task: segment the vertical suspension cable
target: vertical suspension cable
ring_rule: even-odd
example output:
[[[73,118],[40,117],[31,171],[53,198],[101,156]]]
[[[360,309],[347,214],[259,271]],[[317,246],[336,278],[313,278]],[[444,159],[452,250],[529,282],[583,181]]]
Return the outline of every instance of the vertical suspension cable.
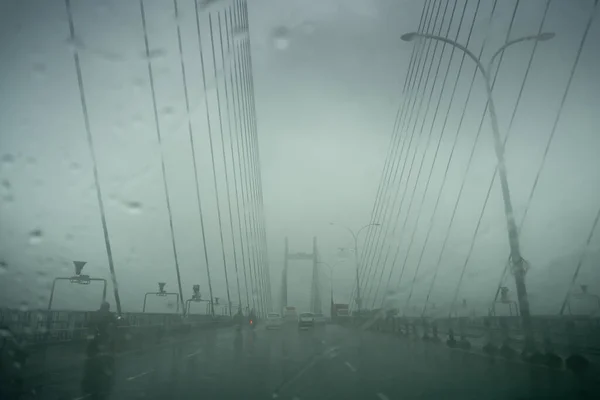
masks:
[[[372,270],[375,257],[380,256],[382,250],[385,245],[385,241],[388,236],[389,229],[392,224],[386,224],[385,233],[382,238],[382,233],[383,229],[378,230],[375,240],[375,245],[372,249],[370,259],[368,262],[369,268],[365,263],[365,273],[363,276],[363,284],[364,282],[364,276],[369,276]],[[384,211],[384,219],[387,219],[388,211],[393,215],[393,210],[402,186],[402,180],[407,160],[406,156],[410,153],[414,137],[414,130],[408,139],[408,146],[402,146],[407,148],[406,155],[399,158],[404,160],[398,183],[391,205],[390,204],[391,197],[388,197]],[[428,43],[426,51],[420,51],[417,65],[420,65],[420,72],[418,73],[418,83],[415,88],[415,83],[417,79],[414,80],[411,90],[415,90],[418,94],[422,86],[425,67],[429,55],[431,44]],[[425,31],[428,32],[432,22],[435,8],[435,4],[439,4],[436,14],[435,21],[432,28],[435,29],[441,7],[441,1],[435,0]],[[417,93],[413,102],[409,103],[410,115],[408,118],[403,118],[403,123],[399,130],[404,130],[411,122],[415,109]],[[394,171],[392,183],[395,181],[401,161],[399,160]],[[425,54],[425,58],[423,60],[423,54]]]
[[[428,41],[424,60],[423,69],[419,78],[418,89],[423,88],[423,92],[418,101],[415,99],[411,108],[411,115],[405,128],[411,131],[410,135],[409,146],[404,160],[400,177],[400,182],[393,201],[390,214],[394,221],[388,228],[383,238],[376,263],[378,265],[383,253],[390,226],[393,226],[391,235],[395,236],[399,220],[402,213],[404,202],[412,173],[416,155],[420,147],[422,132],[415,136],[417,123],[422,109],[426,91],[433,66],[433,62],[438,43],[435,43],[434,52],[430,60],[429,55],[431,52],[432,42]],[[432,32],[435,33],[442,5],[440,1],[436,14],[435,21],[432,28]],[[443,27],[443,23],[447,10],[446,6],[436,34],[439,35]],[[383,267],[384,269],[392,247],[392,243],[388,243]],[[399,206],[395,207],[399,197],[404,176],[406,179]],[[390,269],[394,269],[399,251],[399,244]],[[412,157],[408,155],[411,153],[411,145],[413,141],[415,142],[412,153]],[[406,169],[407,163],[409,158],[411,159],[408,171]],[[425,65],[428,64],[427,73],[425,73]],[[415,118],[412,117],[416,106]],[[403,236],[404,225],[401,231]],[[395,218],[392,216],[396,214]]]
[[[263,194],[262,189],[262,179],[260,163],[260,157],[258,137],[257,116],[255,102],[254,82],[252,76],[252,61],[251,42],[248,38],[247,44],[248,58],[248,68],[250,77],[249,82],[249,86],[251,113],[251,124],[253,128],[254,140],[253,139],[257,186],[257,203],[259,218],[260,236],[262,244],[262,249],[263,271],[265,282],[265,296],[269,311],[271,306],[271,300],[270,277],[266,237]],[[248,19],[248,4],[246,0],[244,3],[244,13],[246,30],[249,38],[250,36],[250,29]]]
[[[425,144],[419,167],[417,171],[412,193],[410,197],[407,213],[403,224],[401,237],[398,246],[401,243],[409,216],[410,216],[414,198],[417,189],[426,155],[427,155],[431,140],[432,128],[427,135]],[[446,46],[444,42],[439,58],[434,76],[425,110],[419,131],[419,138],[422,136],[427,116],[429,112],[440,70]],[[455,0],[445,36],[449,34],[456,10],[457,0]],[[440,43],[436,41],[426,81],[429,77],[437,52]],[[448,9],[451,2],[447,1],[446,4],[438,33],[441,34]],[[377,285],[376,293],[379,292],[385,270],[385,263],[380,274],[379,281]],[[407,180],[407,187],[410,180],[412,169],[412,163]],[[406,254],[404,263],[405,265],[410,251],[410,244]],[[377,293],[373,299],[372,308],[376,304]],[[418,122],[418,118],[415,122],[414,130]],[[413,162],[415,158],[417,151],[413,155]],[[415,231],[418,224],[418,218],[415,227]],[[392,265],[392,270],[394,265]]]
[[[477,67],[473,72],[466,99],[464,103],[459,122],[442,181],[442,184],[439,190],[430,223],[430,230],[432,229],[441,196],[446,183],[448,171],[451,164],[466,112],[467,107],[469,102],[477,73]],[[441,264],[441,260],[449,237],[449,231],[452,224],[453,216],[452,216],[448,227],[448,231],[444,239],[434,270],[434,275],[430,284],[423,309],[421,315],[425,314],[427,306],[435,285]],[[452,102],[460,77],[466,54],[462,56],[461,62],[451,97]],[[474,14],[467,42],[467,47],[472,35],[473,30],[479,10],[480,0],[479,0],[475,14]],[[494,0],[493,6],[489,18],[490,22],[493,18],[498,0]],[[485,37],[479,53],[478,58],[482,56],[487,41],[487,37]],[[442,128],[442,132],[445,128],[450,114],[451,107],[449,107]],[[429,236],[429,231],[423,247],[426,247]]]
[[[254,238],[255,260],[255,278],[257,295],[264,312],[265,305],[264,298],[264,290],[262,278],[262,261],[258,246],[257,216],[256,214],[257,208],[255,170],[252,147],[252,130],[251,115],[248,81],[249,79],[247,61],[248,63],[246,39],[239,45],[241,46],[242,62],[241,66],[242,70],[242,80],[244,95],[244,104],[246,111],[245,115],[247,123],[246,150],[248,163],[249,189],[249,196],[251,200],[251,228]],[[243,11],[240,7],[241,28],[244,30]]]
[[[92,168],[94,180],[94,185],[100,213],[100,217],[107,256],[117,311],[118,315],[122,315],[122,311],[118,287],[118,283],[114,263],[108,228],[99,175],[97,161],[96,149],[94,144],[86,97],[81,65],[77,48],[74,46],[73,56],[76,72],[81,105],[88,147],[92,161]],[[66,11],[68,19],[70,38],[71,42],[75,43],[76,37],[75,33],[74,20],[70,0],[65,0]]]
[[[222,154],[224,165],[224,171],[225,181],[227,189],[226,194],[231,226],[233,225],[231,218],[232,214],[227,163],[225,152],[224,136],[223,131],[223,121],[221,107],[221,98],[218,79],[216,57],[212,19],[212,14],[209,12],[209,25],[214,77],[217,99],[217,105]],[[219,227],[224,267],[226,287],[228,302],[229,315],[232,316],[231,300],[228,275],[225,253],[225,245],[223,235],[223,231],[219,201],[218,192],[217,193],[217,212],[219,220]],[[217,192],[216,172],[213,166],[215,189]],[[211,142],[211,157],[213,157],[212,140]],[[234,246],[233,251],[234,255],[237,254]],[[225,65],[222,65],[223,71],[225,70]],[[218,13],[219,19],[220,22],[220,13]],[[233,228],[232,230],[232,237],[233,235]]]
[[[476,236],[480,227],[484,212],[482,211],[476,225],[475,231],[464,263],[462,267],[460,276],[458,281],[450,308],[448,317],[451,317],[452,311],[456,302],[460,290],[467,266],[473,250]],[[481,133],[484,120],[489,107],[490,99],[488,98],[483,112],[481,118],[478,130],[463,179],[455,205],[453,216],[454,216],[461,198],[463,189],[466,181],[477,143]],[[517,0],[513,12],[506,36],[505,42],[508,42],[514,23],[518,8],[521,0]],[[500,56],[498,63],[498,67],[494,73],[494,77],[491,84],[492,91],[495,86],[496,81],[499,74],[504,56],[504,51]],[[491,187],[487,193],[484,202],[484,207],[487,202],[491,192]],[[447,233],[450,234],[450,228]]]
[[[226,110],[230,142],[230,146],[234,185],[237,191],[237,178],[235,168],[235,162],[233,148],[232,127],[229,98],[229,93],[227,81],[227,73],[224,48],[223,43],[223,30],[222,25],[221,12],[217,12],[218,18],[219,38],[221,61],[223,66],[225,98],[226,102]],[[236,284],[238,296],[238,300],[239,308],[241,309],[242,302],[238,263],[236,238],[235,237],[234,221],[231,203],[231,192],[227,172],[226,173],[227,193],[230,228],[232,235],[232,239],[234,263],[236,278]],[[223,159],[226,160],[224,139],[222,133],[221,138],[221,142],[223,153]],[[224,12],[224,18],[227,19],[227,8]]]
[[[166,205],[168,213],[171,238],[171,242],[178,284],[180,301],[182,305],[182,312],[185,313],[183,294],[176,243],[168,183],[166,175],[166,166],[164,154],[164,148],[162,142],[162,134],[159,120],[154,77],[150,52],[144,4],[144,0],[140,0],[140,7],[143,31],[144,35],[145,48],[150,85],[155,126],[158,144],[161,151],[161,166],[163,186],[165,194]],[[185,81],[185,74],[183,74],[184,78],[184,92],[187,88]],[[183,60],[182,67],[183,69]]]
[[[237,97],[234,88],[234,70],[236,75],[236,83],[237,81],[237,72],[235,60],[235,48],[233,28],[233,8],[230,6],[228,10],[230,12],[225,14],[225,26],[227,33],[227,45],[230,68],[230,79],[232,95],[232,101],[233,117],[236,130],[236,134],[230,138],[230,147],[233,163],[235,191],[237,209],[238,229],[239,227],[242,266],[244,277],[246,297],[246,309],[250,309],[249,293],[247,271],[245,250],[244,247],[244,239],[241,214],[240,207],[240,194],[238,190],[237,175],[235,165],[234,146],[233,142],[235,136],[240,181],[239,184],[240,192],[243,192],[243,177],[241,171],[241,163],[239,149],[239,137],[241,130],[240,117],[238,117],[239,105],[239,94]],[[245,214],[245,207],[243,198],[241,198],[242,206]]]
[[[445,72],[437,102],[429,130],[429,138],[432,134],[438,117],[441,103],[445,90],[456,48],[451,45],[451,52],[448,60],[448,64]],[[440,131],[431,166],[420,201],[422,208],[427,194],[441,145],[443,135],[444,131]],[[422,209],[418,214],[408,247],[406,253],[402,269],[406,265],[414,240],[415,235],[419,225],[420,219],[422,215]],[[465,17],[468,1],[465,0],[454,40],[458,40]],[[409,306],[419,269],[420,263],[417,263],[406,304],[405,309]],[[458,0],[454,4],[453,13],[445,37],[449,36],[452,25],[453,18],[458,4]],[[444,43],[440,60],[434,81],[437,80],[437,77],[441,63],[441,60],[446,49],[446,43]],[[419,177],[425,156],[424,154],[418,174]],[[433,94],[433,86],[432,91]]]
[[[398,128],[410,96],[406,95],[407,88],[410,88],[416,68],[416,62],[419,46],[413,46],[403,87],[402,92],[404,98],[399,106],[395,117],[390,140],[382,174],[371,214],[370,224],[373,224],[381,218],[380,212],[382,208],[383,199],[387,194],[394,165],[398,159],[398,149],[402,153],[405,142]],[[359,262],[360,270],[361,277],[365,268],[365,253],[369,253],[374,235],[374,231],[375,227],[371,225],[368,229],[364,247]],[[419,23],[417,31],[421,32],[426,18],[426,10],[428,11],[431,0],[426,0],[422,9]],[[351,303],[354,296],[355,286],[351,293],[349,303]]]
[[[238,114],[240,121],[240,139],[238,142],[238,155],[241,159],[240,168],[240,174],[242,178],[243,185],[242,190],[242,195],[244,207],[244,227],[248,252],[248,268],[250,279],[250,285],[253,308],[256,311],[256,299],[254,294],[256,287],[253,276],[254,257],[252,247],[249,236],[249,221],[247,208],[248,200],[248,172],[246,167],[247,163],[245,154],[244,139],[247,128],[247,120],[245,116],[245,109],[243,103],[241,84],[241,68],[240,64],[241,56],[239,44],[235,44],[235,34],[239,29],[239,18],[237,4],[234,9],[232,25],[232,29],[234,33],[233,45],[234,51],[234,62],[236,73],[236,90],[238,101]],[[244,166],[243,173],[241,167]]]

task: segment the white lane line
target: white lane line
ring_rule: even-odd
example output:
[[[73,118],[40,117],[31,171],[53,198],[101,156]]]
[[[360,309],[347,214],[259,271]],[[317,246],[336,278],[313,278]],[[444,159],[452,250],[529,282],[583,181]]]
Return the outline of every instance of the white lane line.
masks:
[[[346,366],[351,370],[353,371],[351,372],[357,372],[356,368],[352,366],[349,362],[345,362]]]
[[[378,396],[380,400],[389,400],[387,396],[381,393],[377,393],[377,397]]]
[[[152,372],[153,371],[147,371],[142,373],[141,373],[137,375],[129,377],[125,380],[130,381],[137,379],[146,375]]]
[[[75,400],[82,400],[87,398],[90,397],[90,394],[86,394],[86,395],[72,399]]]
[[[189,354],[184,357],[189,358],[199,354],[203,352],[202,351],[201,349],[197,351]]]

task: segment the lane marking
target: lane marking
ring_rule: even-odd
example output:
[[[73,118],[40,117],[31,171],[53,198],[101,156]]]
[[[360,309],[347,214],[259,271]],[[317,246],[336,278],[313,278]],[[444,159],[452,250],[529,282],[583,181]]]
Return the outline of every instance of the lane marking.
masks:
[[[146,375],[152,372],[153,371],[147,371],[142,373],[141,373],[137,375],[129,377],[125,380],[130,381],[137,379]]]
[[[90,394],[86,394],[86,395],[72,399],[75,400],[82,400],[87,398],[90,397]]]
[[[356,368],[352,366],[349,362],[345,362],[346,366],[351,370],[353,371],[351,372],[357,372]]]
[[[189,354],[185,356],[185,358],[189,358],[199,354],[202,353],[202,349],[201,349],[197,351]]]
[[[389,400],[388,397],[381,393],[377,393],[377,397],[378,396],[380,400]]]

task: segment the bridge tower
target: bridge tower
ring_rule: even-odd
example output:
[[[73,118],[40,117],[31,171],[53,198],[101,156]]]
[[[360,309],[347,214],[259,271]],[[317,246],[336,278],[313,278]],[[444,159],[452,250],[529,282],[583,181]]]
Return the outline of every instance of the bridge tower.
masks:
[[[312,261],[312,272],[311,287],[310,306],[312,312],[321,313],[322,309],[318,268],[318,262],[317,239],[315,236],[313,239],[313,248],[312,253],[299,252],[295,253],[290,253],[289,248],[289,241],[287,237],[285,238],[284,253],[284,264],[282,280],[281,303],[282,309],[288,305],[288,260],[301,260]]]

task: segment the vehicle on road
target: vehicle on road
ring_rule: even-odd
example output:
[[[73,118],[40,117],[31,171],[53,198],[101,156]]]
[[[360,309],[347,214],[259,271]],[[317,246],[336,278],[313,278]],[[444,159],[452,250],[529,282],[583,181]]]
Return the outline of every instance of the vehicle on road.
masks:
[[[327,318],[321,313],[315,313],[314,315],[314,319],[315,325],[325,325],[327,322]]]
[[[280,329],[283,324],[283,319],[279,313],[269,313],[267,314],[266,325],[266,329]]]
[[[292,306],[286,306],[283,311],[283,317],[285,322],[293,322],[297,321],[298,316],[297,315],[296,308]]]
[[[315,326],[315,317],[313,313],[308,312],[304,312],[299,315],[298,321],[298,325],[299,329],[307,329]]]

